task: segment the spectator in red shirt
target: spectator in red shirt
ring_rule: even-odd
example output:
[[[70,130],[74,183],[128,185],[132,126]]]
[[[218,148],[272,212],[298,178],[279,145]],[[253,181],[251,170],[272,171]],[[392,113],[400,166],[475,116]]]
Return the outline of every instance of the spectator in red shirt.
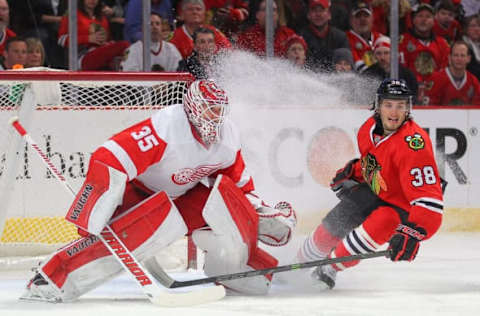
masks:
[[[81,0],[78,4],[77,17],[79,58],[80,68],[83,70],[92,70],[113,69],[112,65],[116,56],[123,56],[124,52],[129,46],[129,41],[120,41],[116,42],[110,41],[110,34],[109,23],[107,19],[102,13],[102,6],[99,0]],[[59,30],[58,42],[61,47],[68,48],[69,39],[68,30],[68,16],[64,15],[62,19]]]
[[[434,21],[434,8],[425,3],[422,3],[412,9],[412,29],[402,35],[399,45],[400,62],[415,74],[419,86],[418,97],[419,104],[425,104],[424,96],[425,91],[429,89],[432,83],[430,78],[433,72],[443,69],[448,65],[448,56],[450,48],[447,42],[443,37],[437,36],[432,32]]]
[[[471,57],[468,46],[464,41],[457,41],[452,45],[451,52],[449,56],[449,66],[435,73],[432,77],[432,85],[429,91],[427,91],[427,99],[431,105],[480,105],[480,84],[477,78],[468,71],[466,69]]]
[[[259,4],[258,9],[256,12],[256,24],[255,24],[243,32],[239,34],[237,45],[241,49],[250,51],[260,56],[266,56],[266,42],[265,25],[266,11],[266,1],[262,0]],[[281,58],[282,52],[282,45],[287,38],[295,34],[295,32],[286,26],[279,26],[278,21],[278,12],[277,5],[274,0],[273,5],[274,33],[274,55]]]
[[[374,63],[373,52],[373,44],[383,34],[373,31],[372,32],[373,19],[371,6],[367,3],[359,0],[353,7],[351,13],[350,22],[352,29],[347,32],[347,38],[348,38],[353,57],[355,70],[360,73]]]
[[[182,0],[181,7],[180,19],[184,22],[183,26],[176,29],[170,42],[175,45],[184,59],[191,55],[194,47],[192,36],[195,30],[200,27],[204,27],[210,29],[214,32],[216,45],[218,50],[231,48],[231,44],[230,42],[223,33],[213,26],[205,24],[206,12],[206,8],[203,0]]]
[[[433,28],[433,33],[437,36],[441,36],[445,38],[449,44],[453,43],[454,41],[458,39],[461,33],[461,28],[460,24],[456,19],[456,13],[458,10],[458,5],[456,5],[450,0],[442,0],[437,2],[435,7],[436,9],[435,18],[435,22]]]
[[[5,46],[6,43],[9,38],[13,38],[17,35],[11,30],[8,27],[10,19],[9,18],[9,6],[6,0],[0,0],[0,55],[4,52]]]

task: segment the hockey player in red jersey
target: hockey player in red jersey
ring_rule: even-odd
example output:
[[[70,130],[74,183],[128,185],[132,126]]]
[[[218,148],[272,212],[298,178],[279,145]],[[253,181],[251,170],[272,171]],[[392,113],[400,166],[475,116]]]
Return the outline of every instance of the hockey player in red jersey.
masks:
[[[59,302],[71,301],[121,272],[121,266],[96,236],[108,223],[138,260],[142,261],[154,256],[163,248],[190,233],[197,246],[206,252],[204,271],[209,276],[277,266],[277,260],[258,246],[258,240],[273,246],[282,246],[288,242],[296,222],[295,214],[289,203],[283,202],[271,208],[255,195],[253,181],[246,169],[242,155],[238,132],[227,116],[230,107],[226,93],[211,80],[197,80],[191,84],[184,96],[183,103],[166,107],[147,119],[113,136],[92,154],[87,176],[66,216],[67,221],[74,223],[84,237],[65,246],[54,253],[37,269],[37,273],[28,285],[23,298]],[[249,294],[266,294],[270,286],[271,275],[221,282],[230,291]]]
[[[374,108],[375,113],[359,129],[357,138],[360,158],[349,161],[344,168],[339,170],[331,183],[331,188],[341,200],[326,216],[321,223],[305,241],[297,255],[298,261],[311,261],[327,257],[335,258],[376,251],[379,247],[388,242],[392,261],[406,260],[411,262],[416,256],[421,242],[429,238],[436,233],[441,224],[443,208],[442,187],[429,136],[411,117],[412,96],[410,91],[403,80],[384,79],[378,90]],[[333,288],[337,272],[359,264],[357,260],[318,267],[313,272],[312,277],[322,286]]]

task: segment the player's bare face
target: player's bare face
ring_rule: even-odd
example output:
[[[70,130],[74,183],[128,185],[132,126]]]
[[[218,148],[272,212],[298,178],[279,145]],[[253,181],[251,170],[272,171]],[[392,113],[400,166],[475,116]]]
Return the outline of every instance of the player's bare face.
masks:
[[[380,105],[379,109],[379,113],[382,123],[384,131],[384,135],[388,135],[394,132],[402,125],[406,118],[408,113],[409,107],[408,100],[383,99]]]

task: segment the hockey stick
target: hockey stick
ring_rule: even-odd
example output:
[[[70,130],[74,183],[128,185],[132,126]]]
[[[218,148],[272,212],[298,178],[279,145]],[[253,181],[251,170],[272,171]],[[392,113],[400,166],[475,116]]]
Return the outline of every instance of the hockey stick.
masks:
[[[364,254],[359,254],[350,256],[334,258],[330,258],[319,260],[302,263],[298,263],[280,266],[272,268],[227,274],[204,278],[186,281],[178,281],[173,279],[167,274],[161,271],[163,271],[156,261],[152,260],[147,260],[145,264],[149,269],[162,284],[168,288],[178,288],[202,284],[219,282],[232,280],[249,277],[289,271],[308,268],[312,267],[358,260],[379,257],[390,257],[390,250],[385,250],[383,251],[375,252]],[[158,265],[158,268],[154,265]]]
[[[225,287],[218,285],[211,287],[205,287],[194,291],[186,292],[172,293],[160,288],[153,280],[156,280],[153,275],[146,270],[127,248],[110,227],[106,225],[102,232],[97,236],[104,244],[122,266],[133,278],[140,286],[151,302],[155,305],[172,307],[177,306],[189,306],[219,300],[225,296]],[[29,144],[35,151],[47,167],[71,194],[75,197],[75,192],[66,180],[19,122],[18,117],[13,117],[8,121],[15,129]],[[157,271],[167,275],[157,262]],[[163,279],[158,281],[163,284]]]

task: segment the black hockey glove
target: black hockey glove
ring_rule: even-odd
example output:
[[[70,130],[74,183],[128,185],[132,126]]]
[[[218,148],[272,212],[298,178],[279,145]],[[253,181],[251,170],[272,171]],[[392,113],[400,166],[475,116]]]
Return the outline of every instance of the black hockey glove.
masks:
[[[331,180],[330,185],[331,188],[339,198],[342,192],[346,185],[349,188],[358,183],[352,179],[354,170],[353,165],[355,163],[360,159],[356,158],[349,161],[343,168],[338,170],[334,178]]]
[[[420,227],[413,228],[402,224],[399,224],[395,233],[392,237],[389,242],[390,258],[393,261],[401,261],[403,260],[410,261],[414,260],[418,252],[421,240],[425,238],[426,233],[424,229]]]

